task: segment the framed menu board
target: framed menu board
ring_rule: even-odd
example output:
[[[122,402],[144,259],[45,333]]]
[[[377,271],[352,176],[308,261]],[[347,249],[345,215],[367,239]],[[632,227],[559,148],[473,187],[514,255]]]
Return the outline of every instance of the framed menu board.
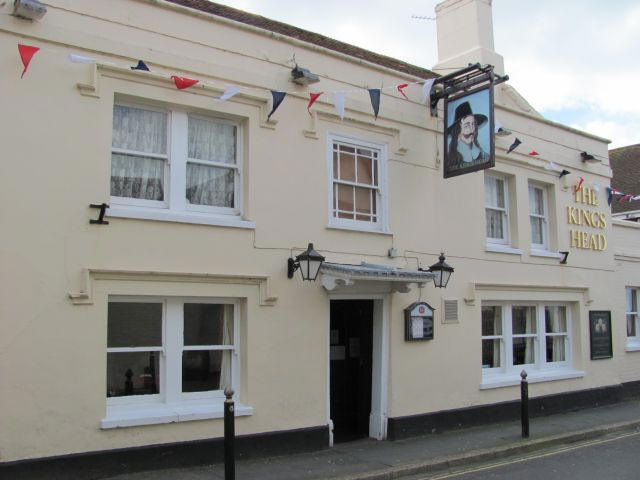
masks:
[[[590,335],[591,360],[612,358],[613,354],[612,345],[611,320],[611,311],[589,311]]]

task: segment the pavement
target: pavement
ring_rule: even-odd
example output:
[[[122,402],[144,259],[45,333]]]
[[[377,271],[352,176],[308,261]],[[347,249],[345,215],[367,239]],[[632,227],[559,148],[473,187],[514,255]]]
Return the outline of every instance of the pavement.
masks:
[[[532,418],[530,422],[530,438],[522,439],[520,422],[499,423],[394,441],[379,441],[368,439],[338,444],[328,449],[314,452],[252,460],[236,462],[236,480],[307,480],[322,479],[345,480],[390,480],[412,475],[436,473],[497,460],[512,456],[530,454],[534,452],[556,448],[621,432],[640,431],[640,399],[626,402],[560,414]],[[185,480],[224,479],[224,464],[214,464],[198,467],[150,471],[114,476],[110,480]]]

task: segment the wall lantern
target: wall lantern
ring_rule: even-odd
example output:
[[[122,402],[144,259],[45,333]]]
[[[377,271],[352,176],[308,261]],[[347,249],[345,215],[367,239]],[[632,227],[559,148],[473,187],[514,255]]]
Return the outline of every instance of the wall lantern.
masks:
[[[583,162],[598,162],[599,160],[592,154],[585,151],[584,151],[580,153]]]
[[[319,77],[308,69],[302,68],[297,65],[291,72],[292,77],[292,81],[300,85],[307,85],[319,82]]]
[[[439,262],[429,267],[429,271],[435,274],[434,281],[435,287],[442,288],[446,288],[451,275],[455,269],[445,263],[445,258],[444,253],[441,253],[439,257]]]
[[[15,0],[14,5],[14,11],[12,15],[22,18],[32,20],[39,20],[46,14],[47,10],[46,6],[42,3],[37,0]]]
[[[314,281],[316,280],[321,264],[324,262],[325,258],[313,249],[313,244],[309,243],[306,251],[295,257],[295,261],[293,258],[289,258],[287,262],[288,270],[288,278],[292,278],[295,271],[300,269],[302,278],[303,280]]]

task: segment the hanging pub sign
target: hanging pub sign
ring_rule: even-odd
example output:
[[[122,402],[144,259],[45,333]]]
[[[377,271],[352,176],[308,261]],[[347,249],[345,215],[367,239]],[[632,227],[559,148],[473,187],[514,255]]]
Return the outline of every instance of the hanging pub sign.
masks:
[[[404,311],[405,313],[405,341],[411,341],[428,340],[433,339],[434,315],[434,311],[431,306],[424,302],[415,302],[407,307]]]
[[[433,85],[441,85],[430,97],[433,112],[439,99],[444,99],[444,142],[443,177],[447,178],[490,168],[495,165],[494,144],[494,109],[493,86],[507,80],[508,76],[496,76],[491,65],[483,66],[475,64],[437,79]]]

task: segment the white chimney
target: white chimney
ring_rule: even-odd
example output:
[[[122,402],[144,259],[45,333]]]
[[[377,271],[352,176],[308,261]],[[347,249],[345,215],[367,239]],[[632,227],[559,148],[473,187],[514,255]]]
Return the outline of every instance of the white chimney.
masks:
[[[432,68],[435,72],[443,75],[465,67],[470,63],[490,64],[494,66],[494,72],[499,75],[504,75],[504,64],[503,57],[494,51],[494,42],[492,16],[492,0],[445,0],[436,6],[437,39],[438,47],[438,63]]]

